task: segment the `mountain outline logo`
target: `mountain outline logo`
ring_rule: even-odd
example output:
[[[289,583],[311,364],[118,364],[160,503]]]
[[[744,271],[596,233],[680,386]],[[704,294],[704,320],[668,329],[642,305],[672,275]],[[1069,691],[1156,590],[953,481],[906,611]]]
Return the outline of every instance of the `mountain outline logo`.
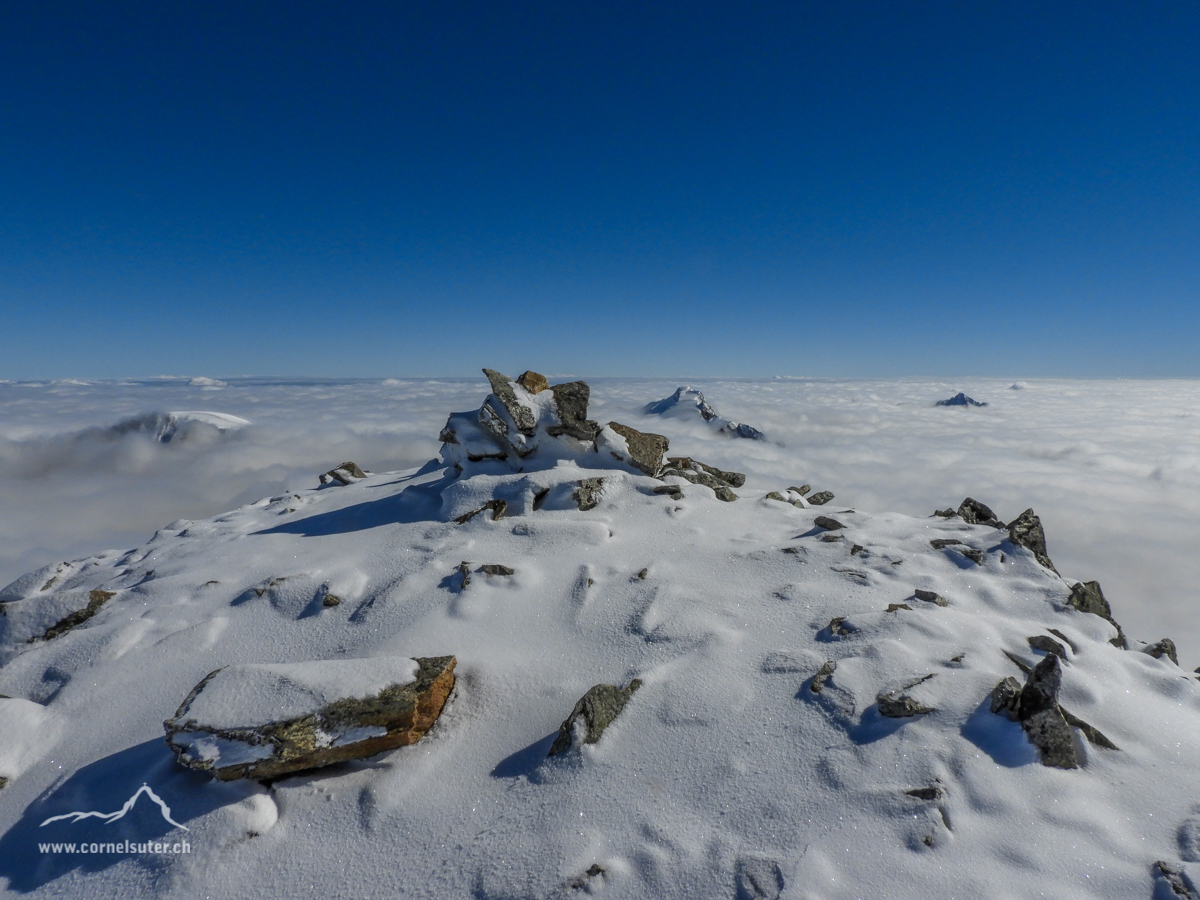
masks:
[[[141,795],[145,794],[158,806],[163,817],[170,824],[185,831],[190,829],[172,819],[170,807],[152,790],[146,782],[125,803],[120,810],[112,813],[103,813],[95,811],[79,812],[72,812],[51,817],[42,822],[39,827],[43,827],[53,822],[64,820],[70,820],[75,823],[88,818],[97,818],[105,820],[105,824],[109,824],[125,816],[134,806]]]

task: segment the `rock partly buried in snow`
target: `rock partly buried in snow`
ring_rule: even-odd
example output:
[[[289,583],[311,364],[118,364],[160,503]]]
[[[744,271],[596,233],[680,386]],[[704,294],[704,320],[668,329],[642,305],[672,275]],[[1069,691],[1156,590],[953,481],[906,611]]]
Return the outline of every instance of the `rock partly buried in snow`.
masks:
[[[980,502],[968,497],[960,505],[956,513],[966,524],[978,524],[987,525],[1001,530],[1006,527],[989,507]]]
[[[835,495],[829,491],[820,491],[813,494],[807,498],[807,502],[812,505],[822,506],[834,499]]]
[[[937,401],[935,405],[947,407],[950,406],[968,406],[983,407],[988,405],[987,402],[983,402],[977,401],[967,395],[963,392],[960,392],[951,398]]]
[[[587,418],[587,411],[590,398],[590,388],[584,381],[576,381],[552,386],[551,388],[560,420],[560,424],[547,426],[547,433],[553,436],[568,435],[582,441],[593,441],[600,429],[598,423]]]
[[[1067,658],[1066,649],[1062,644],[1050,637],[1043,635],[1035,635],[1027,638],[1027,642],[1030,648],[1052,654],[1065,661]]]
[[[667,460],[659,477],[677,476],[695,484],[699,484],[708,487],[714,491],[719,499],[728,502],[736,501],[737,495],[733,492],[732,487],[741,487],[745,482],[745,475],[741,473],[724,471],[697,461],[687,457],[674,457]]]
[[[1033,553],[1035,558],[1041,565],[1057,574],[1056,569],[1048,556],[1044,530],[1039,518],[1030,507],[1008,525],[1009,539],[1012,544],[1028,549]]]
[[[641,686],[641,680],[634,678],[625,689],[607,684],[598,684],[592,687],[575,705],[571,713],[563,722],[548,755],[554,756],[576,747],[576,742],[591,744],[598,742],[604,731],[621,712],[631,697]]]
[[[946,607],[949,605],[947,600],[942,596],[936,592],[920,589],[916,589],[914,593],[915,598],[924,602],[933,603],[941,607]]]
[[[89,592],[87,607],[71,613],[50,627],[39,637],[28,638],[31,643],[37,640],[48,641],[65,633],[92,618],[111,598],[115,596],[115,592],[98,589]]]
[[[921,703],[906,692],[931,679],[934,675],[928,675],[901,688],[878,695],[876,699],[879,712],[882,716],[893,718],[907,718],[934,712],[933,708]]]
[[[419,741],[437,719],[454,684],[455,656],[413,659],[385,657],[272,665],[234,665],[212,672],[193,689],[173,718],[165,721],[166,739],[182,765],[212,774],[219,780],[274,778],[343,761],[364,758]]]
[[[648,404],[642,409],[645,414],[691,419],[698,417],[722,434],[740,438],[760,440],[766,437],[761,431],[746,424],[731,421],[720,416],[712,406],[706,401],[702,392],[689,386],[681,386],[669,397]]]
[[[610,422],[599,433],[596,438],[597,451],[606,451],[614,458],[652,477],[657,477],[662,469],[663,456],[669,448],[669,441],[664,435],[642,432],[617,422]]]
[[[1143,652],[1157,659],[1161,659],[1164,655],[1173,663],[1178,666],[1178,661],[1176,648],[1174,642],[1169,638],[1164,638],[1159,641],[1142,648]]]
[[[833,518],[821,515],[816,517],[813,521],[815,526],[830,531],[846,528],[844,524]]]
[[[331,484],[348,485],[367,477],[369,473],[364,471],[354,461],[347,461],[319,476],[319,480],[322,485]]]
[[[1071,729],[1060,710],[1057,699],[1061,684],[1061,669],[1058,657],[1050,653],[1030,673],[1017,703],[1016,717],[1031,741],[1038,749],[1043,765],[1060,768],[1078,768],[1079,761]]]
[[[1085,583],[1076,583],[1071,588],[1067,603],[1072,607],[1080,611],[1097,615],[1109,621],[1117,630],[1117,636],[1111,639],[1108,643],[1123,649],[1128,645],[1122,627],[1113,619],[1110,606],[1103,594],[1098,581],[1090,581]]]
[[[598,505],[604,482],[604,478],[586,478],[578,482],[578,486],[572,491],[572,498],[580,511],[587,511],[593,509]]]
[[[487,510],[492,510],[492,520],[497,521],[505,515],[508,505],[506,500],[496,498],[488,501],[478,508],[471,510],[455,519],[456,524],[464,524],[481,513]]]

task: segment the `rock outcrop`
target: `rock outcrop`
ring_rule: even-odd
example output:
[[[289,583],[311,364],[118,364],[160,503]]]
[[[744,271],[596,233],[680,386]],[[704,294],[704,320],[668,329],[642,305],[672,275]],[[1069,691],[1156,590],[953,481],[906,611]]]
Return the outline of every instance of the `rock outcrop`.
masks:
[[[978,524],[987,525],[1001,530],[1006,527],[989,507],[980,502],[968,497],[960,505],[956,513],[966,524]]]
[[[1068,605],[1080,611],[1097,615],[1109,621],[1117,630],[1117,635],[1108,642],[1122,649],[1127,648],[1127,641],[1121,626],[1113,619],[1110,607],[1097,581],[1090,581],[1085,583],[1076,583],[1071,587],[1069,596],[1067,600]]]
[[[453,656],[410,659],[390,657],[355,660],[332,660],[280,665],[238,665],[219,669],[206,676],[188,695],[174,717],[164,722],[167,742],[183,766],[213,774],[218,779],[270,779],[347,760],[362,758],[417,742],[436,721],[455,683]]]
[[[1039,751],[1042,763],[1046,766],[1071,769],[1080,766],[1071,729],[1060,708],[1057,700],[1061,682],[1061,670],[1058,656],[1049,653],[1030,673],[1023,688],[1011,677],[1005,678],[992,690],[990,710],[1020,723],[1030,741]]]
[[[596,684],[576,703],[571,713],[561,724],[558,734],[549,751],[549,756],[554,756],[572,749],[575,745],[577,726],[581,734],[581,743],[596,743],[613,720],[618,716],[634,693],[641,687],[641,680],[634,678],[625,689],[607,684]]]
[[[674,476],[682,478],[692,483],[708,487],[714,491],[719,500],[730,502],[738,498],[731,488],[744,486],[745,474],[724,471],[699,462],[688,457],[672,457],[667,460],[661,472],[660,477]]]
[[[1039,518],[1030,507],[1008,525],[1009,539],[1012,544],[1023,547],[1031,551],[1040,565],[1058,574],[1056,569],[1048,556],[1045,534]]]
[[[1157,659],[1161,659],[1164,655],[1173,663],[1178,666],[1178,660],[1176,648],[1174,642],[1169,638],[1164,638],[1159,641],[1142,648],[1143,652]]]

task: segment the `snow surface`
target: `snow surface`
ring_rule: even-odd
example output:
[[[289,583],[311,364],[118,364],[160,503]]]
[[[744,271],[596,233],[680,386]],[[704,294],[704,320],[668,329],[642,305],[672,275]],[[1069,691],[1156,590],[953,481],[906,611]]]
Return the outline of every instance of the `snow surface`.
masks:
[[[708,488],[682,483],[682,501],[650,492],[662,483],[635,473],[557,465],[530,473],[482,462],[458,477],[435,464],[382,474],[336,489],[311,488],[271,496],[214,517],[176,522],[133,550],[101,554],[6,589],[7,608],[51,604],[101,588],[118,592],[91,620],[52,642],[22,643],[0,673],[0,693],[38,703],[64,725],[61,737],[38,739],[21,773],[0,794],[0,873],[11,895],[157,897],[503,897],[726,898],[750,895],[750,881],[785,898],[1150,897],[1153,863],[1161,858],[1200,878],[1196,790],[1200,769],[1200,683],[1167,660],[1111,647],[1112,625],[1065,605],[1071,581],[1098,575],[1064,562],[1060,532],[1048,522],[1050,549],[1064,582],[994,529],[927,515],[958,499],[982,463],[1003,458],[1001,426],[905,458],[913,430],[953,435],[922,389],[919,407],[855,398],[843,385],[840,402],[804,407],[819,385],[753,384],[765,424],[857,435],[822,451],[814,439],[791,450],[676,433],[671,450],[753,476],[734,503],[720,503]],[[438,723],[418,745],[261,787],[216,782],[175,765],[161,725],[206,673],[226,665],[365,659],[457,655],[459,681]],[[1073,772],[1042,767],[1019,726],[989,712],[988,694],[997,681],[1042,658],[1025,640],[1054,628],[1068,639],[1061,702],[1121,748],[1107,751],[1078,741],[1086,764]],[[188,828],[188,856],[75,856],[38,853],[36,842],[138,839],[173,833],[152,808],[108,826],[41,821],[75,809],[115,810],[147,782]],[[1078,453],[1107,465],[1076,466],[1107,515],[1130,517],[1119,488],[1133,494],[1128,459],[1154,463],[1173,486],[1195,476],[1187,449],[1169,441],[1152,457],[1114,417],[1102,445]],[[644,683],[598,743],[547,761],[557,726],[593,683],[624,684],[636,676]],[[930,478],[921,464],[938,457],[937,485],[913,516],[867,503],[876,467],[914,491]],[[527,497],[539,486],[555,486],[539,511],[512,501],[507,518],[452,519],[482,497]],[[839,496],[819,510],[763,499],[766,491],[808,481]],[[907,719],[881,718],[874,698],[923,680],[910,693],[934,712]],[[623,382],[592,408],[592,417],[643,424],[616,411],[657,393]],[[1048,390],[1034,381],[987,408],[1014,429],[1030,415],[1020,404]],[[573,478],[604,476],[599,506],[581,513],[568,500]],[[1031,467],[1048,484],[1065,470],[1035,442],[1008,471]],[[1050,519],[1054,504],[971,490],[1009,519],[1030,503]],[[1153,424],[1154,408],[1126,413],[1162,436],[1196,427],[1188,421]],[[984,553],[982,566],[929,540],[952,537]],[[1135,638],[1142,627],[1104,582],[1118,619]],[[1059,388],[1050,406],[1070,425],[1072,405]],[[1168,545],[1157,547],[1159,568],[1186,564]],[[475,570],[487,562],[513,567],[512,577],[489,577]],[[830,659],[838,665],[819,695],[812,677]],[[942,594],[946,608],[915,599],[917,588]],[[844,523],[835,533],[813,526],[818,514]],[[941,796],[923,801],[904,792],[933,787]],[[465,560],[474,574],[464,590],[458,566]],[[1045,420],[1025,437],[1061,427]]]

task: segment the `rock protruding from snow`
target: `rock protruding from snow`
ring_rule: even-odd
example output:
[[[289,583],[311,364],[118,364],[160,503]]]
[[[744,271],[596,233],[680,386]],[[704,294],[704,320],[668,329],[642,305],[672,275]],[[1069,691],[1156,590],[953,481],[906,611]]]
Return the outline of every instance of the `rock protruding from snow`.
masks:
[[[531,370],[527,370],[516,379],[516,383],[520,385],[533,395],[541,392],[550,388],[548,380],[545,376]]]
[[[631,697],[641,686],[641,680],[634,678],[625,689],[607,684],[596,684],[576,703],[571,713],[563,722],[548,755],[554,756],[576,747],[577,730],[580,742],[590,744],[598,742],[604,731],[621,712]]]
[[[733,492],[732,487],[741,487],[745,482],[745,475],[741,473],[724,471],[697,461],[687,457],[674,457],[668,459],[659,477],[676,476],[693,483],[708,487],[714,491],[719,499],[729,502],[737,499],[737,495]]]
[[[1001,530],[1006,527],[988,506],[968,496],[960,505],[956,513],[965,523],[987,525]]]
[[[550,387],[558,412],[560,424],[548,426],[547,431],[551,436],[567,435],[582,441],[593,441],[600,429],[598,423],[587,418],[590,390],[589,386],[582,380],[555,385]]]
[[[270,779],[351,759],[363,758],[417,742],[436,721],[454,684],[455,656],[411,659],[392,657],[351,660],[330,660],[278,665],[236,665],[213,671],[194,688],[172,719],[165,721],[166,739],[182,765],[214,775],[218,779]]]
[[[1030,740],[1039,750],[1042,763],[1047,766],[1061,768],[1078,768],[1079,762],[1072,732],[1058,704],[1058,695],[1061,685],[1061,667],[1057,656],[1049,653],[1030,673],[1017,703],[1016,716]]]
[[[598,504],[603,485],[604,478],[587,478],[580,481],[572,493],[572,498],[580,511],[587,511],[595,508]]]
[[[1178,659],[1175,643],[1169,638],[1164,638],[1159,641],[1142,648],[1143,652],[1157,659],[1161,659],[1164,655],[1173,663],[1178,666]]]
[[[370,474],[362,469],[352,461],[347,461],[319,476],[320,485],[335,484],[348,485],[365,478]]]
[[[958,406],[969,407],[967,406],[981,407],[988,406],[987,402],[978,401],[970,397],[963,392],[960,392],[951,398],[937,401],[935,405],[941,407]]]
[[[1009,533],[1009,539],[1012,544],[1023,547],[1031,551],[1038,563],[1057,574],[1056,569],[1048,556],[1044,530],[1039,518],[1034,512],[1032,508],[1028,508],[1007,526]]]
[[[807,498],[807,502],[811,505],[821,506],[826,504],[836,497],[831,491],[823,490],[815,493]]]
[[[669,448],[669,441],[665,436],[652,433],[645,433],[616,422],[610,422],[599,433],[596,438],[596,447],[599,452],[606,452],[616,459],[652,477],[659,476],[662,466],[663,455]]]
[[[1080,611],[1097,615],[1109,621],[1117,630],[1117,636],[1108,641],[1115,646],[1124,649],[1128,645],[1123,631],[1121,627],[1112,616],[1111,609],[1097,581],[1090,581],[1085,583],[1076,583],[1071,588],[1067,603],[1072,607]]]
[[[706,400],[702,392],[690,386],[681,386],[669,397],[647,404],[642,410],[647,414],[688,419],[692,419],[697,416],[720,433],[734,437],[759,440],[765,439],[765,435],[757,429],[749,425],[722,418]]]

